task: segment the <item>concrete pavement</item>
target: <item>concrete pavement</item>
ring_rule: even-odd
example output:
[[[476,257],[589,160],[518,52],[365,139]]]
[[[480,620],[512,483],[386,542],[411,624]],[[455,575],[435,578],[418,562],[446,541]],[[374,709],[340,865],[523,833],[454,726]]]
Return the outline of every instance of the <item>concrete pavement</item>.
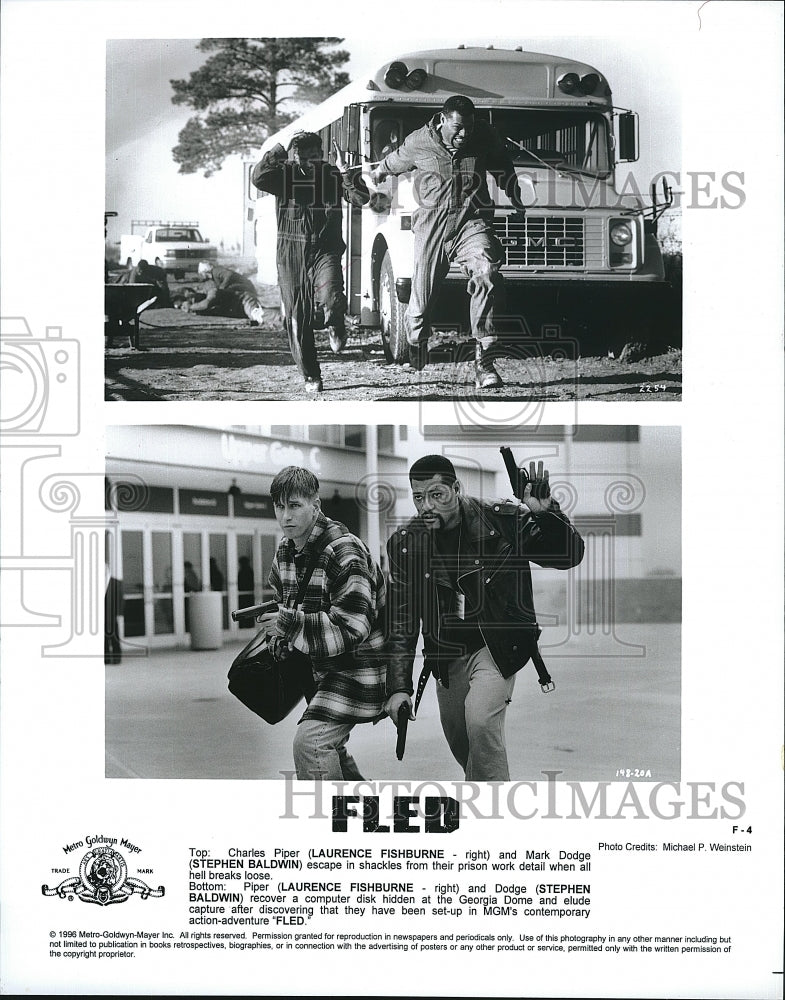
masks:
[[[545,630],[542,640],[543,655],[556,683],[556,691],[542,695],[531,664],[518,674],[506,726],[512,780],[544,780],[543,770],[561,771],[560,780],[587,781],[614,780],[618,768],[650,770],[652,781],[680,780],[680,626],[676,624],[629,624],[617,625],[615,636],[579,634],[558,647]],[[227,692],[226,671],[244,643],[234,642],[214,651],[155,650],[147,657],[125,657],[121,664],[106,666],[106,777],[113,778],[274,779],[293,769],[291,747],[300,707],[276,727],[267,725]],[[417,720],[410,724],[404,761],[396,761],[395,729],[390,720],[354,728],[348,747],[368,780],[460,780],[463,772],[450,755],[439,723],[434,681],[429,681]],[[415,677],[422,665],[417,657]]]

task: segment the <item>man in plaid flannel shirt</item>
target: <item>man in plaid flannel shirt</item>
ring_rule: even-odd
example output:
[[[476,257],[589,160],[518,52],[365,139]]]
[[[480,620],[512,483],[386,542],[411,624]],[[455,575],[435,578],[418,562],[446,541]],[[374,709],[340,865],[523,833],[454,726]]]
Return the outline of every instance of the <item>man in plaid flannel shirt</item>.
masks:
[[[297,727],[293,748],[297,778],[317,780],[362,780],[362,776],[345,746],[354,724],[378,720],[384,712],[386,666],[379,653],[384,645],[383,616],[385,597],[384,577],[365,544],[340,523],[327,518],[320,509],[319,481],[309,470],[289,465],[275,476],[270,491],[277,519],[283,535],[268,579],[280,609],[259,619],[264,629],[310,657],[315,691]],[[299,584],[314,552],[319,553],[301,605],[294,608]]]

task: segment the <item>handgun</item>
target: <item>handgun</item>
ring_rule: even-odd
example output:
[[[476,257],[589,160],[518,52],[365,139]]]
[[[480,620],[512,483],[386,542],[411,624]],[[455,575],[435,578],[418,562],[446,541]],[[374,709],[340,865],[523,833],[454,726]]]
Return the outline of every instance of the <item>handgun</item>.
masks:
[[[396,756],[399,761],[403,759],[405,748],[407,732],[409,720],[409,706],[406,701],[399,706],[396,725],[397,732],[396,751]]]
[[[525,488],[529,480],[528,475],[524,469],[517,466],[511,450],[508,446],[501,446],[500,451],[507,471],[513,494],[519,500],[523,501]]]
[[[233,621],[238,621],[244,618],[253,617],[258,619],[265,614],[272,612],[277,612],[279,604],[275,601],[269,601],[258,605],[249,606],[232,611],[231,616]]]
[[[524,467],[518,467],[511,450],[508,446],[501,446],[500,449],[508,475],[513,493],[518,500],[523,501],[526,487],[531,483],[531,495],[537,499],[543,500],[550,496],[550,488],[547,479],[530,479]]]

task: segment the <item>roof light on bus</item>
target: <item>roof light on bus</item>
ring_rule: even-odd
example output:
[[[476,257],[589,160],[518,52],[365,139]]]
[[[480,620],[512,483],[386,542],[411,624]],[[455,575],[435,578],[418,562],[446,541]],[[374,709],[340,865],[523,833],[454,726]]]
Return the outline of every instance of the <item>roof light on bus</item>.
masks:
[[[420,89],[426,81],[428,76],[427,72],[423,69],[419,68],[412,71],[408,74],[404,82],[404,88],[411,91]]]
[[[390,64],[385,74],[384,79],[385,84],[392,89],[399,89],[403,84],[408,74],[408,67],[399,60]]]
[[[579,76],[575,73],[571,73],[565,74],[557,80],[557,85],[560,90],[567,94],[572,94],[578,89],[580,82]]]
[[[583,76],[579,83],[578,88],[581,93],[588,96],[595,93],[600,82],[600,78],[598,74],[594,73],[590,73]]]

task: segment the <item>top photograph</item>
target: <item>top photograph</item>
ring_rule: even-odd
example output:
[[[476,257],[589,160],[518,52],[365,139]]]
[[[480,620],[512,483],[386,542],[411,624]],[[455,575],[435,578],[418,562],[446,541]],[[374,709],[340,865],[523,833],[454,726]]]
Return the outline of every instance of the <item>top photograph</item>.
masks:
[[[235,400],[584,401],[681,400],[682,248],[679,178],[682,144],[677,75],[661,51],[642,61],[640,47],[588,37],[532,40],[423,38],[409,51],[386,50],[385,41],[360,37],[322,37],[111,40],[107,44],[105,259],[105,398],[110,401]]]

